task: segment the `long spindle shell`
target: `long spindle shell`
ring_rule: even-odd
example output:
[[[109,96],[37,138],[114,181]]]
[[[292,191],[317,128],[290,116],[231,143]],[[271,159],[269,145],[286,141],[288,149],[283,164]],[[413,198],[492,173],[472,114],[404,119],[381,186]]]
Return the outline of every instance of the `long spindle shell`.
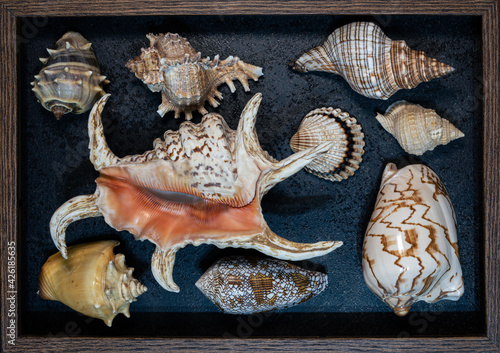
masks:
[[[130,318],[129,308],[130,303],[134,302],[138,296],[145,292],[147,288],[132,277],[133,268],[128,268],[125,264],[125,258],[123,254],[114,254],[112,249],[120,243],[116,241],[100,241],[91,243],[82,244],[68,247],[68,259],[63,258],[60,252],[51,256],[43,266],[38,280],[39,290],[38,294],[43,299],[60,301],[74,310],[91,317],[103,320],[110,327],[114,318],[119,312]]]
[[[90,43],[80,34],[76,32],[67,32],[56,42],[55,49],[48,49],[49,58],[40,58],[44,66],[31,84],[36,97],[45,109],[52,111],[57,119],[61,118],[64,114],[72,112],[76,114],[81,114],[89,110],[97,100],[105,94],[102,88],[104,84],[109,83],[100,71],[96,57]]]
[[[391,105],[387,110],[385,115],[377,114],[376,118],[386,131],[392,134],[407,153],[417,155],[421,155],[427,151],[433,150],[437,145],[445,145],[454,140],[462,137],[465,135],[448,121],[440,117],[434,110],[425,108],[417,104],[409,103],[405,101],[400,101]]]
[[[312,298],[325,290],[327,285],[327,275],[319,272],[306,270],[286,262],[273,259],[234,256],[222,259],[218,261],[204,273],[196,283],[197,287],[215,304],[225,313],[234,314],[250,314],[285,308],[296,305]]]
[[[370,98],[387,99],[401,89],[410,89],[415,87],[419,84],[447,74],[453,71],[452,67],[427,56],[424,52],[412,50],[403,40],[395,41],[386,36],[380,27],[370,22],[353,22],[335,30],[322,45],[307,52],[291,65],[293,69],[300,72],[318,71],[331,72],[342,76],[356,92]]]
[[[390,163],[385,168],[375,207],[366,231],[363,246],[362,263],[364,279],[367,285],[378,297],[392,308],[395,314],[402,316],[408,314],[413,303],[422,300],[432,304],[443,299],[456,301],[464,294],[462,272],[460,263],[455,215],[451,201],[439,177],[429,168],[424,165],[410,165],[398,170],[394,164]]]

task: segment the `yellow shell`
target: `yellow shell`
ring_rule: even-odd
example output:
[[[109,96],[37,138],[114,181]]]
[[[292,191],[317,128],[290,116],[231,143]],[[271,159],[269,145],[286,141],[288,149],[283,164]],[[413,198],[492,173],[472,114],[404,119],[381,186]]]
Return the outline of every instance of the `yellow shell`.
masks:
[[[452,72],[453,68],[425,55],[424,52],[412,50],[404,41],[394,41],[387,37],[378,26],[370,22],[353,22],[334,31],[322,45],[309,51],[303,55],[292,65],[293,69],[300,72],[317,71],[331,72],[342,76],[356,92],[370,98],[387,99],[400,89],[410,89],[415,87],[419,84]]]
[[[97,60],[89,42],[80,34],[76,32],[67,32],[56,43],[56,49],[47,49],[50,56],[46,58],[40,58],[44,66],[31,84],[36,97],[45,109],[52,111],[57,119],[69,112],[80,114],[89,110],[97,100],[105,94],[101,85],[108,83],[105,76],[101,75]]]
[[[291,138],[290,145],[294,152],[298,152],[325,142],[335,142],[328,152],[316,158],[303,169],[321,178],[332,181],[341,181],[353,175],[362,161],[362,156],[364,153],[364,134],[361,129],[361,125],[357,123],[356,119],[340,109],[331,107],[316,109],[308,113],[302,121],[296,134]]]
[[[401,146],[408,154],[421,155],[427,151],[432,150],[437,146],[447,144],[451,141],[460,138],[465,135],[448,121],[440,117],[434,110],[425,108],[417,104],[413,104],[405,101],[398,101],[390,106],[384,115],[379,114],[375,117],[385,129],[395,137]]]
[[[39,290],[38,295],[43,299],[56,300],[85,315],[103,320],[110,327],[114,318],[119,313],[123,313],[126,317],[130,317],[129,308],[131,302],[135,301],[138,296],[145,292],[147,288],[132,277],[133,268],[128,268],[125,264],[125,258],[123,254],[114,255],[113,249],[119,241],[102,241],[72,246],[68,248],[68,259],[64,259],[59,252],[51,256],[43,266],[38,280]]]

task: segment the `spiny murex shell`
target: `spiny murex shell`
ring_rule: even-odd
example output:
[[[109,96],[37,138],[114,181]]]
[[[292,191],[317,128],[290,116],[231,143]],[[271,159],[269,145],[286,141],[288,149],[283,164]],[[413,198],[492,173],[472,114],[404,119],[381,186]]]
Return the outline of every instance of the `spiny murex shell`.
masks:
[[[425,108],[417,104],[409,103],[405,101],[398,101],[390,106],[386,111],[385,115],[377,114],[376,118],[386,131],[392,134],[407,153],[417,155],[421,155],[427,151],[433,150],[437,145],[444,145],[453,140],[463,137],[465,135],[448,121],[440,117],[434,110]]]
[[[134,302],[138,296],[145,292],[147,288],[132,277],[133,268],[128,268],[125,264],[125,258],[123,254],[114,254],[112,249],[120,243],[119,241],[100,241],[72,246],[67,248],[67,259],[63,258],[59,252],[51,256],[43,266],[38,280],[39,290],[38,295],[44,299],[60,301],[71,308],[90,317],[101,319],[110,327],[113,320],[118,313],[123,313],[126,317],[130,317],[129,309],[130,303]]]
[[[141,55],[127,62],[126,66],[154,92],[162,92],[162,103],[158,108],[158,114],[162,116],[169,111],[175,111],[175,119],[183,111],[187,120],[192,119],[192,112],[197,110],[202,114],[207,114],[204,104],[207,100],[214,108],[219,105],[215,97],[222,99],[222,94],[216,89],[219,85],[225,82],[233,93],[236,89],[232,81],[238,79],[246,91],[250,90],[248,83],[249,77],[255,81],[262,75],[262,68],[245,63],[238,58],[231,56],[221,62],[217,54],[213,60],[201,58],[201,53],[196,51],[187,40],[177,34],[168,33],[158,35],[148,34],[147,37],[150,41],[150,47],[142,50]]]
[[[187,244],[213,244],[221,248],[228,247],[252,248],[274,257],[289,260],[300,260],[323,255],[342,245],[342,242],[327,241],[310,244],[295,243],[281,238],[271,231],[263,218],[260,202],[265,193],[276,184],[297,172],[315,158],[328,151],[333,142],[323,143],[313,148],[296,153],[279,162],[270,157],[260,146],[254,126],[262,94],[256,94],[247,104],[242,113],[237,131],[231,130],[219,114],[212,113],[204,116],[200,124],[182,122],[178,132],[167,131],[163,139],[154,140],[154,150],[138,155],[119,158],[108,148],[103,132],[101,113],[109,95],[103,97],[94,107],[89,118],[90,160],[100,173],[95,194],[78,196],[66,202],[54,214],[50,223],[52,239],[62,254],[66,257],[65,230],[69,224],[82,218],[102,216],[109,225],[118,230],[127,230],[140,239],[148,239],[157,245],[152,261],[152,271],[158,282],[166,289],[175,292],[180,290],[171,278],[176,252]]]
[[[464,292],[462,273],[459,256],[455,215],[450,198],[438,176],[429,168],[423,165],[410,165],[399,170],[390,162],[385,168],[376,204],[365,234],[362,263],[364,279],[369,288],[382,300],[392,308],[397,315],[402,316],[408,313],[412,304],[421,300],[431,303],[444,299],[457,301]]]
[[[306,166],[305,170],[319,177],[332,181],[341,181],[353,175],[362,161],[362,156],[364,153],[364,134],[361,130],[361,125],[358,124],[355,118],[337,108],[318,108],[310,112],[305,116],[300,125],[298,130],[289,143],[293,151],[296,152],[313,147],[321,143],[329,141],[333,141],[334,145],[327,153],[317,158]]]
[[[293,69],[301,72],[318,71],[331,72],[342,76],[356,92],[370,98],[387,99],[400,89],[410,89],[415,87],[419,84],[452,72],[453,68],[434,59],[427,57],[424,52],[412,50],[404,41],[394,41],[387,37],[378,26],[370,22],[353,22],[335,30],[322,45],[304,54],[292,65]]]
[[[56,42],[55,49],[47,49],[49,57],[40,59],[44,66],[31,84],[37,98],[44,108],[53,112],[57,119],[69,112],[80,114],[89,110],[97,100],[105,94],[101,86],[110,82],[101,74],[96,57],[90,43],[80,34],[75,32],[67,32]]]
[[[205,272],[196,283],[197,287],[216,305],[225,313],[232,314],[250,314],[267,311],[287,308],[299,304],[312,298],[325,290],[328,282],[327,275],[322,273],[304,269],[280,260],[238,256],[220,259]]]

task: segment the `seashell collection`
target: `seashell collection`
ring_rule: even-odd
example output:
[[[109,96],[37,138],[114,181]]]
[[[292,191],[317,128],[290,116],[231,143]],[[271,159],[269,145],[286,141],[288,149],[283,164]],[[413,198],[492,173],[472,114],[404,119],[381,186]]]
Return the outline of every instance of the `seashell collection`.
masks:
[[[366,231],[363,246],[362,266],[364,278],[367,285],[379,298],[392,308],[395,314],[401,316],[408,314],[413,303],[422,300],[431,304],[444,299],[457,301],[464,293],[462,272],[459,255],[455,214],[451,201],[439,177],[429,167],[422,165],[410,165],[398,170],[392,162],[385,167],[375,207]]]
[[[153,149],[140,154],[118,157],[108,148],[101,115],[110,96],[101,87],[108,82],[101,74],[91,44],[77,32],[67,32],[49,52],[49,58],[41,60],[45,65],[32,83],[35,95],[45,109],[52,111],[57,119],[69,112],[80,114],[90,110],[88,122],[90,161],[99,173],[94,194],[73,197],[57,208],[50,221],[50,235],[59,252],[51,256],[43,266],[39,278],[39,297],[59,301],[79,312],[103,320],[109,327],[118,312],[130,317],[129,305],[148,289],[132,277],[133,268],[127,268],[124,255],[112,253],[118,241],[102,241],[66,247],[66,230],[70,224],[86,218],[102,216],[107,225],[118,231],[126,230],[138,240],[147,240],[156,245],[151,261],[151,272],[160,286],[171,293],[181,291],[172,278],[177,251],[189,244],[196,246],[203,244],[256,250],[273,258],[234,256],[219,259],[195,283],[196,287],[225,314],[249,314],[284,309],[306,301],[326,290],[327,274],[306,270],[281,260],[297,261],[323,256],[343,245],[341,241],[326,240],[313,243],[292,242],[275,234],[264,219],[261,203],[263,196],[274,186],[302,169],[320,178],[335,182],[353,177],[365,155],[365,133],[357,119],[339,108],[327,107],[312,110],[303,119],[289,143],[294,153],[279,162],[261,147],[255,127],[262,94],[256,93],[243,108],[236,130],[231,129],[221,114],[208,112],[204,105],[219,106],[222,95],[217,88],[225,82],[233,93],[236,89],[233,81],[238,80],[246,91],[250,91],[249,80],[258,81],[263,69],[231,56],[224,60],[203,58],[185,38],[173,33],[147,35],[150,47],[141,49],[141,54],[125,64],[153,92],[161,92],[162,102],[156,111],[162,116],[172,111],[176,119],[183,113],[187,121],[153,141]],[[362,253],[363,276],[369,289],[399,316],[407,315],[413,303],[421,300],[431,303],[444,299],[457,301],[464,292],[455,215],[450,198],[438,176],[423,164],[410,165],[399,170],[390,162],[385,168],[374,211],[366,230]],[[452,72],[453,68],[408,47],[405,42],[388,38],[376,24],[368,22],[353,22],[335,30],[322,45],[307,52],[292,64],[292,69],[302,72],[323,71],[341,75],[355,91],[367,97],[386,100],[401,89],[408,89]],[[408,154],[420,155],[465,135],[431,109],[399,100],[375,118],[391,134]],[[202,115],[199,123],[191,123],[195,110]]]
[[[332,181],[342,181],[352,176],[359,167],[364,153],[364,134],[361,130],[361,126],[355,118],[337,108],[320,108],[312,111],[307,114],[302,121],[297,132],[291,137],[290,146],[294,152],[298,152],[325,142],[334,141],[333,147],[325,154],[315,159],[305,167],[305,170],[321,178]]]
[[[446,145],[451,141],[460,138],[465,135],[448,121],[442,118],[433,109],[426,109],[418,104],[414,104],[403,101],[398,101],[390,106],[386,111],[385,115],[377,114],[376,118],[386,131],[393,135],[405,151],[410,154],[421,155],[427,151],[433,150],[437,145]]]
[[[43,299],[60,301],[75,310],[88,316],[103,320],[110,327],[113,320],[120,312],[130,318],[129,308],[130,304],[135,301],[137,297],[146,292],[147,288],[132,277],[133,268],[128,268],[125,264],[125,256],[121,254],[114,255],[113,248],[120,243],[116,241],[100,241],[76,245],[67,248],[68,258],[63,258],[59,252],[51,256],[42,267],[38,282],[39,288],[39,296]]]
[[[307,52],[292,64],[293,69],[300,72],[319,71],[335,73],[342,76],[349,84],[353,90],[369,98],[387,99],[399,90],[404,89],[412,89],[422,82],[426,82],[452,72],[454,69],[450,66],[428,57],[425,53],[409,48],[404,41],[393,41],[384,34],[380,27],[370,22],[353,22],[335,30],[322,45]]]
[[[237,256],[221,258],[205,272],[196,283],[197,288],[225,313],[232,314],[250,314],[281,309],[296,305],[308,300],[324,291],[328,283],[327,275],[322,273],[304,269],[280,260]]]
[[[142,50],[141,55],[127,62],[126,66],[154,92],[162,92],[162,102],[157,111],[162,117],[169,111],[175,111],[175,118],[179,117],[181,112],[185,114],[186,120],[191,120],[193,111],[197,110],[203,115],[209,113],[204,107],[206,100],[214,107],[220,105],[216,99],[222,99],[222,95],[216,88],[225,82],[233,93],[236,89],[232,81],[239,80],[245,91],[249,91],[248,79],[258,80],[262,73],[262,68],[245,63],[237,57],[230,56],[224,60],[220,60],[217,54],[212,61],[208,58],[202,59],[201,53],[196,51],[187,40],[177,34],[168,33],[158,35],[148,34],[147,37],[150,41],[150,47]]]
[[[96,57],[91,45],[81,34],[74,32],[67,32],[56,42],[55,49],[47,49],[49,57],[40,59],[44,66],[31,84],[36,97],[43,107],[52,112],[58,120],[65,114],[72,112],[76,114],[81,114],[89,110],[97,100],[105,94],[102,86],[110,82],[101,74]]]

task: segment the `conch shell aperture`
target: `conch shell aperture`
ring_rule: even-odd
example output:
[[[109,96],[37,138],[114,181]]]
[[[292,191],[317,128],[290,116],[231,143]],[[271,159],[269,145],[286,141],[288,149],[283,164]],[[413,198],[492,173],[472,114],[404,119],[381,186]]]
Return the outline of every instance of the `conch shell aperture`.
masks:
[[[221,116],[214,113],[204,116],[201,123],[184,122],[177,132],[167,131],[163,139],[154,140],[154,149],[143,154],[118,158],[108,147],[102,131],[101,113],[109,95],[105,96],[94,106],[89,117],[90,159],[100,173],[95,194],[78,196],[66,202],[53,215],[50,223],[52,239],[59,250],[66,258],[65,230],[70,223],[84,218],[102,216],[109,225],[118,230],[127,230],[140,239],[147,239],[155,243],[157,247],[152,259],[152,272],[159,283],[166,289],[175,292],[180,290],[171,278],[176,252],[186,245],[214,244],[219,247],[238,247],[255,249],[267,255],[286,260],[302,260],[326,254],[340,246],[343,242],[327,241],[310,244],[294,243],[278,236],[269,229],[263,217],[260,202],[265,193],[276,184],[297,172],[317,157],[330,149],[333,143],[328,142],[294,154],[278,162],[261,148],[254,127],[262,94],[256,94],[247,104],[242,113],[237,130],[231,130]]]
[[[114,318],[119,312],[130,318],[129,308],[130,303],[134,302],[138,296],[146,292],[147,288],[132,277],[133,268],[128,268],[125,264],[125,258],[123,254],[114,254],[112,249],[120,243],[112,240],[109,241],[100,241],[72,246],[67,249],[68,259],[63,258],[60,252],[51,256],[43,266],[38,280],[39,288],[39,296],[43,299],[59,301],[79,312],[91,317],[101,319],[110,327]]]
[[[412,50],[403,40],[393,41],[384,34],[380,27],[370,22],[353,22],[335,30],[322,45],[307,52],[291,65],[293,69],[300,72],[319,71],[335,73],[342,76],[349,84],[353,90],[369,98],[387,99],[401,89],[410,89],[415,87],[419,84],[447,74],[453,71],[452,67],[427,56],[424,52]]]

